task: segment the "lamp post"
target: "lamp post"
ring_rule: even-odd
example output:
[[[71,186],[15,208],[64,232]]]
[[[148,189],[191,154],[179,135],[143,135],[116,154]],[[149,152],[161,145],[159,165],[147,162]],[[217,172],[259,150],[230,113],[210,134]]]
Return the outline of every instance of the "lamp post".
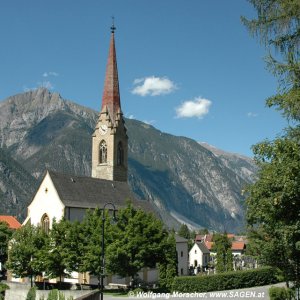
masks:
[[[100,300],[103,300],[104,282],[105,273],[104,275],[105,267],[105,252],[104,254],[105,248],[105,238],[104,240],[105,234],[105,220],[106,222],[105,216],[105,212],[106,206],[109,206],[113,207],[113,218],[115,221],[116,217],[116,211],[117,211],[114,204],[112,202],[108,202],[104,204],[102,211],[102,251],[101,270],[101,275],[100,273],[101,279]]]

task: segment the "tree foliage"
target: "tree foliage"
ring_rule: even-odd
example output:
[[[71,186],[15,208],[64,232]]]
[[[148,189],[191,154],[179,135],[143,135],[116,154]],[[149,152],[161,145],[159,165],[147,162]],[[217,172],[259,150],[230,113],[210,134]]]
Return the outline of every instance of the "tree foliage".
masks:
[[[282,112],[284,117],[291,121],[290,126],[281,136],[272,141],[263,141],[253,147],[255,159],[260,168],[257,182],[248,188],[247,209],[247,219],[249,226],[251,242],[250,246],[252,253],[261,258],[263,262],[280,268],[284,273],[286,280],[294,280],[300,285],[300,253],[297,245],[300,240],[300,130],[299,124],[300,116],[300,2],[296,0],[249,0],[257,12],[257,18],[252,20],[241,18],[252,34],[258,36],[269,52],[267,59],[267,64],[270,70],[279,79],[278,93],[267,99],[267,105],[275,107]]]
[[[217,273],[227,272],[228,271],[232,271],[233,269],[233,261],[231,247],[232,244],[228,237],[226,233],[222,234],[214,234],[213,239],[214,242],[213,249],[216,253],[216,267]]]
[[[59,222],[55,222],[57,221],[53,219],[52,228],[49,233],[49,238],[48,242],[45,246],[42,251],[42,255],[40,257],[40,261],[43,262],[45,272],[47,277],[51,278],[55,278],[59,277],[61,282],[63,276],[68,276],[69,274],[67,268],[67,258],[71,249],[67,247],[67,232],[71,227],[71,223],[63,219]]]
[[[152,213],[147,213],[140,209],[136,209],[129,203],[127,207],[119,210],[117,223],[114,229],[117,236],[107,249],[107,263],[108,269],[111,273],[120,275],[124,277],[129,276],[133,278],[143,267],[155,267],[157,263],[159,263],[163,261],[165,257],[165,247],[168,236],[168,232],[164,228],[162,222],[154,217]]]
[[[184,238],[189,240],[191,238],[191,234],[189,229],[187,225],[183,223],[183,225],[182,223],[179,229],[178,234],[178,235]]]
[[[133,277],[144,267],[155,267],[158,263],[164,275],[162,282],[164,286],[169,286],[173,277],[177,274],[177,254],[174,236],[170,236],[164,227],[162,222],[149,213],[134,208],[131,203],[125,208],[119,210],[117,224],[113,224],[108,211],[103,212],[98,209],[88,212],[81,223],[67,221],[63,219],[59,222],[53,221],[51,229],[47,235],[41,228],[27,224],[16,231],[10,244],[9,267],[15,276],[22,277],[32,277],[43,274],[50,278],[57,278],[68,277],[72,271],[87,272],[100,278],[102,271],[102,226],[105,225],[105,256],[107,260],[107,268],[109,272],[123,276],[129,276]]]
[[[33,276],[39,275],[43,271],[42,266],[40,259],[41,250],[43,249],[47,243],[47,236],[43,230],[39,227],[34,226],[27,223],[26,225],[15,231],[10,242],[9,247],[9,259],[7,264],[7,268],[9,268],[15,276],[20,277],[29,277],[32,279]]]
[[[2,264],[2,269],[4,264],[4,268],[7,260],[7,252],[9,240],[10,240],[13,233],[13,231],[11,230],[6,222],[0,222],[0,261]]]
[[[167,239],[163,240],[164,244],[163,248],[164,252],[163,255],[164,259],[159,263],[159,282],[160,286],[167,289],[167,290],[171,290],[173,283],[174,278],[178,275],[177,264],[178,266],[178,258],[176,248],[176,242],[174,234],[170,234]]]
[[[88,212],[85,217],[81,225],[81,235],[80,239],[81,245],[80,251],[82,256],[82,260],[80,270],[85,272],[89,272],[94,275],[98,276],[98,280],[102,271],[102,241],[103,211],[99,209],[95,209]],[[104,242],[106,247],[111,243],[114,236],[112,225],[111,218],[108,212],[106,211],[104,216],[105,236]]]
[[[257,162],[260,166],[259,176],[259,180],[248,189],[249,194],[247,200],[247,221],[250,226],[250,237],[252,241],[251,248],[257,250],[253,253],[262,258],[263,262],[267,264],[279,267],[284,273],[287,281],[292,279],[299,280],[300,276],[300,252],[297,248],[297,243],[300,239],[300,145],[299,140],[292,139],[291,137],[279,138],[271,142],[266,141],[254,147]]]

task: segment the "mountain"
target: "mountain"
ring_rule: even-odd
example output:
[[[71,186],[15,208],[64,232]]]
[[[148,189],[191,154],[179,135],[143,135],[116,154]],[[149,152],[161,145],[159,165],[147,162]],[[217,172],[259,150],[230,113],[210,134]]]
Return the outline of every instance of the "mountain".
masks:
[[[6,214],[20,216],[20,213],[26,214],[27,204],[30,200],[37,186],[37,180],[28,172],[16,161],[15,161],[5,149],[0,148],[0,214]]]
[[[129,139],[129,185],[138,198],[148,200],[156,206],[165,222],[171,227],[177,227],[182,221],[193,227],[205,227],[215,230],[237,231],[242,228],[244,217],[244,199],[240,192],[244,186],[254,180],[256,168],[251,159],[235,154],[230,154],[193,140],[164,133],[147,124],[134,120],[126,119]],[[0,196],[5,206],[0,207],[6,213],[13,212],[24,219],[25,213],[24,208],[30,203],[33,192],[46,168],[66,173],[91,176],[91,137],[97,118],[97,112],[91,110],[64,99],[57,93],[51,93],[47,89],[41,88],[36,90],[17,95],[0,102],[0,144],[2,149],[0,153]],[[14,181],[7,177],[7,170],[16,175]]]

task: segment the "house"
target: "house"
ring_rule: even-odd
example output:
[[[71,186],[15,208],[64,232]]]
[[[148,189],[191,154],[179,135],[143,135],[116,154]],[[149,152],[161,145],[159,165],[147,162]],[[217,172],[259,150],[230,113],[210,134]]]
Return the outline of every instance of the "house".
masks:
[[[21,226],[21,225],[18,220],[14,217],[12,216],[0,215],[0,222],[3,222],[7,223],[7,224],[9,228],[14,230],[20,228]]]
[[[246,241],[247,241],[245,236],[236,236],[233,234],[227,234],[228,239],[232,242],[231,251],[232,249],[232,254],[236,256],[237,255],[241,256],[245,253],[246,245]],[[204,243],[212,255],[213,255],[217,254],[213,251],[213,235],[209,234],[205,235],[196,235],[195,240],[196,243],[202,242]]]
[[[178,271],[178,275],[180,276],[184,276],[188,275],[189,254],[188,247],[188,240],[184,238],[177,235],[175,235],[176,243],[176,247],[178,262],[178,267],[177,265]]]
[[[244,254],[245,253],[246,245],[244,242],[239,242],[233,241],[232,244],[231,251],[232,249],[232,254],[235,256],[240,256]]]
[[[191,269],[194,268],[194,273],[196,274],[207,268],[210,260],[210,252],[206,246],[205,243],[201,242],[195,242],[193,246],[189,252],[189,265]]]

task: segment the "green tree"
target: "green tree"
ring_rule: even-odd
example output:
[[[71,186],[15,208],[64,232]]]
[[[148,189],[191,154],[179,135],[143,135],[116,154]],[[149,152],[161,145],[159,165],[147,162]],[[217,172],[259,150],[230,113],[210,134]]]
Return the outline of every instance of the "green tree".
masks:
[[[272,142],[265,142],[255,146],[254,149],[256,155],[256,159],[260,167],[259,176],[259,180],[253,185],[248,188],[247,209],[247,220],[249,227],[251,243],[251,248],[255,254],[261,258],[264,263],[278,267],[284,272],[286,281],[294,279],[299,282],[300,262],[300,252],[297,248],[297,242],[300,241],[300,223],[299,219],[300,211],[300,187],[299,183],[300,173],[300,140],[294,140],[289,137],[284,138],[279,138]]]
[[[177,259],[178,259],[176,248],[176,242],[175,237],[173,233],[172,233],[170,234],[169,234],[168,238],[163,241],[165,244],[163,247],[163,252],[164,250],[163,257],[164,257],[160,263],[159,264],[159,282],[160,286],[168,290],[171,290],[173,283],[174,278],[178,275],[177,265],[178,263]]]
[[[118,274],[124,277],[129,275],[133,280],[139,270],[140,270],[144,267],[155,267],[157,263],[163,262],[165,256],[164,249],[165,242],[168,237],[167,231],[165,230],[161,221],[155,218],[153,214],[144,212],[143,210],[134,208],[130,202],[127,207],[119,210],[118,213],[118,220],[114,230],[116,234],[116,238],[114,240],[107,248],[106,256],[108,269],[111,273]]]
[[[42,249],[39,261],[43,263],[45,272],[47,277],[51,278],[55,278],[59,277],[62,283],[62,277],[70,275],[67,269],[67,260],[69,253],[70,249],[66,246],[68,242],[67,241],[67,233],[72,224],[64,219],[57,223],[54,218],[52,225],[52,227],[49,233],[49,237],[47,245]]]
[[[198,230],[198,234],[202,235],[206,235],[209,234],[209,230],[206,228],[202,228]]]
[[[43,230],[39,227],[34,226],[26,223],[26,225],[15,231],[9,244],[9,259],[7,263],[7,268],[11,270],[14,275],[18,277],[31,277],[31,287],[33,283],[33,276],[40,275],[43,270],[41,265],[40,258],[40,253],[47,243],[47,236]]]
[[[178,233],[178,235],[188,240],[188,249],[189,251],[192,247],[194,243],[195,235],[196,237],[195,231],[191,232],[186,224],[182,223],[180,227]]]
[[[191,238],[191,234],[189,229],[187,225],[185,224],[181,224],[180,229],[179,227],[178,235],[189,240]]]
[[[89,272],[93,275],[97,276],[100,283],[100,275],[102,272],[102,229],[103,223],[102,216],[103,212],[99,209],[94,210],[88,211],[82,223],[82,228],[80,232],[81,236],[79,238],[81,245],[80,250],[82,254],[82,258],[80,270],[85,272]],[[111,223],[111,218],[108,212],[106,210],[105,215],[105,240],[104,240],[106,249],[112,241],[114,236]]]
[[[248,188],[247,207],[247,220],[249,227],[251,252],[259,257],[264,263],[279,267],[284,273],[286,281],[294,280],[299,287],[300,281],[300,254],[297,246],[300,239],[300,224],[299,220],[300,212],[300,187],[299,183],[300,173],[300,128],[299,124],[300,118],[300,63],[299,59],[300,53],[300,2],[296,0],[272,0],[250,0],[257,13],[257,19],[249,20],[243,17],[242,20],[252,34],[258,36],[269,52],[266,60],[270,70],[279,80],[277,94],[267,99],[267,106],[273,106],[282,112],[283,116],[292,122],[284,134],[273,141],[265,141],[254,146],[253,150],[257,164],[260,168],[257,182]]]
[[[222,234],[214,234],[213,238],[214,246],[213,244],[213,249],[216,253],[216,267],[217,273],[227,272],[228,271],[232,271],[233,269],[233,261],[231,247],[232,243],[231,242],[228,238],[226,233]]]
[[[66,267],[67,272],[70,273],[73,271],[80,272],[82,271],[83,259],[85,255],[84,249],[84,244],[87,240],[84,234],[83,228],[82,224],[77,221],[72,222],[66,221],[67,226],[65,226],[65,238],[62,245],[65,250],[66,254],[64,258],[64,262]]]
[[[0,222],[0,262],[2,266],[2,270],[5,269],[5,265],[7,260],[8,246],[9,240],[10,240],[13,233],[13,231],[11,230],[6,222]]]

